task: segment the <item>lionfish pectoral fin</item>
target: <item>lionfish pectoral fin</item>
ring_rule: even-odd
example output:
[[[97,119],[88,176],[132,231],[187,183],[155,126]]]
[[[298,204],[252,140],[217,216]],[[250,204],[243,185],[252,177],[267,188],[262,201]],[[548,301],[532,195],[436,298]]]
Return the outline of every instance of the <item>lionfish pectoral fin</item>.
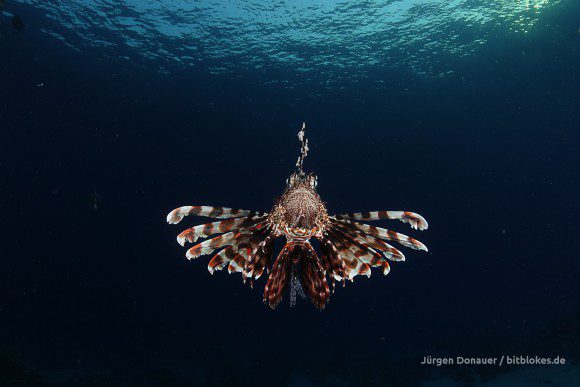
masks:
[[[421,242],[416,239],[400,233],[387,229],[347,220],[343,220],[331,217],[331,222],[333,225],[342,229],[346,229],[352,232],[366,234],[370,236],[391,241],[395,241],[406,247],[418,250],[428,251],[428,248]],[[375,242],[381,244],[380,240]],[[382,248],[376,247],[380,250]]]
[[[211,253],[215,250],[223,247],[235,244],[243,239],[247,239],[248,235],[246,235],[236,231],[232,231],[227,233],[219,235],[213,238],[197,244],[187,250],[186,257],[189,259],[193,259],[197,258],[202,255],[206,255]]]
[[[274,241],[274,235],[268,235],[264,240],[260,242],[252,256],[246,261],[242,270],[242,275],[244,279],[250,278],[250,283],[253,284],[253,280],[259,279],[265,269],[270,263],[272,256]]]
[[[225,219],[229,218],[248,217],[260,216],[265,215],[265,213],[254,211],[235,209],[223,207],[203,206],[182,206],[171,211],[167,216],[167,222],[171,224],[178,224],[185,216],[192,215],[203,216],[213,218]]]
[[[321,255],[321,263],[324,270],[328,273],[330,277],[337,281],[343,281],[347,275],[347,268],[339,253],[336,248],[329,239],[325,238],[320,238],[321,245],[320,245],[322,254]]]
[[[329,232],[325,239],[329,241],[330,245],[334,247],[338,253],[345,266],[345,277],[352,282],[355,276],[360,275],[364,275],[370,278],[371,272],[370,266],[352,252],[344,242],[333,233]]]
[[[256,226],[264,221],[264,216],[256,216],[254,217],[230,218],[215,222],[199,225],[188,229],[179,234],[177,238],[178,243],[182,246],[184,246],[186,242],[192,243],[196,242],[198,238],[203,238],[211,236],[215,234],[225,233],[231,231]]]
[[[343,220],[360,220],[369,221],[383,219],[396,219],[406,223],[410,224],[413,229],[424,230],[428,228],[428,222],[419,214],[407,211],[372,211],[370,212],[361,212],[337,215],[336,218]]]

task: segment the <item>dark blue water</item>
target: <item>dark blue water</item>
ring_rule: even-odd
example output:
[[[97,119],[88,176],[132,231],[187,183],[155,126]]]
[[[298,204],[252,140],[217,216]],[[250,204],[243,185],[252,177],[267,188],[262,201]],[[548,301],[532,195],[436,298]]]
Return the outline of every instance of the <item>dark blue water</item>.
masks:
[[[445,3],[385,2],[394,8],[385,11],[373,1],[320,7],[308,2],[264,4],[226,6],[217,2],[145,2],[128,2],[7,1],[0,17],[0,211],[2,230],[0,278],[0,386],[336,385],[572,385],[580,379],[579,191],[580,5],[574,0],[517,2],[513,7],[460,1]],[[396,221],[379,223],[418,238],[429,246],[429,253],[405,250],[407,261],[394,264],[387,278],[378,271],[337,289],[323,313],[304,300],[290,310],[286,299],[274,312],[262,303],[263,278],[251,290],[237,274],[207,273],[208,256],[189,262],[175,239],[177,233],[206,219],[189,217],[177,227],[165,223],[166,212],[181,205],[211,205],[267,211],[282,192],[300,149],[295,135],[305,120],[311,149],[304,168],[319,175],[319,192],[331,213],[376,210],[412,210],[428,218],[430,229],[419,233]],[[423,356],[500,356],[505,354],[567,358],[566,366],[421,366]],[[16,14],[24,25],[12,23]]]

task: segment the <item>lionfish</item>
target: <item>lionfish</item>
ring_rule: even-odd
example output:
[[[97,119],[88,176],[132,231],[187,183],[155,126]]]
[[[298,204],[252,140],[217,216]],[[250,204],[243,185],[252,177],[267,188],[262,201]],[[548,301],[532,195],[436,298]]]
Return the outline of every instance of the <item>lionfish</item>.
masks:
[[[391,230],[358,222],[385,219],[396,219],[409,224],[414,229],[423,230],[428,228],[427,220],[415,213],[406,211],[377,211],[330,215],[317,191],[317,176],[313,173],[306,174],[303,169],[303,163],[309,149],[304,123],[298,135],[301,145],[301,152],[296,164],[297,170],[287,179],[285,192],[275,201],[270,213],[211,206],[185,206],[174,209],[167,216],[168,223],[177,225],[186,215],[197,215],[221,220],[196,226],[183,231],[177,238],[178,244],[193,243],[200,238],[213,237],[191,247],[186,254],[187,259],[194,259],[220,249],[209,262],[208,269],[211,274],[226,267],[229,273],[240,272],[244,283],[249,280],[250,286],[267,271],[267,278],[262,300],[273,309],[279,304],[289,284],[290,306],[294,305],[298,294],[310,300],[318,309],[323,310],[335,288],[335,281],[352,281],[356,275],[371,276],[371,267],[380,267],[385,276],[390,270],[389,261],[404,261],[405,257],[399,250],[386,242],[394,241],[406,247],[427,251],[427,247],[416,239]],[[280,237],[285,237],[286,242],[274,261],[274,241]],[[319,253],[312,247],[311,238],[319,241]]]

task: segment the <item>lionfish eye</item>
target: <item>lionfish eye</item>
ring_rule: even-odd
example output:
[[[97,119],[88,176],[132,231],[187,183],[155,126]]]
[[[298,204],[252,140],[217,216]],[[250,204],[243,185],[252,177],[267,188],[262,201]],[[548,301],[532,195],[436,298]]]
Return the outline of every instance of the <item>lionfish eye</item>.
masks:
[[[317,178],[316,176],[312,176],[310,180],[310,185],[314,188],[318,187],[317,186]]]

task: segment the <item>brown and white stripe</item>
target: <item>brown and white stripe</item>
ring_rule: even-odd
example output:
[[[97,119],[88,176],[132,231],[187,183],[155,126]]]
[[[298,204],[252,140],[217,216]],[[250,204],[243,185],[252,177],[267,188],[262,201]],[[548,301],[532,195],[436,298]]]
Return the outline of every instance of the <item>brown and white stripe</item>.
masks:
[[[256,250],[259,243],[255,243],[257,244],[247,246],[238,250],[238,253],[231,260],[228,266],[228,271],[230,274],[236,272],[242,272],[244,266],[248,258],[252,256]]]
[[[320,310],[324,309],[330,296],[330,289],[323,269],[316,253],[309,242],[300,245],[301,249],[298,253],[303,256],[300,260],[301,264],[300,277],[303,290],[314,305]]]
[[[196,226],[188,229],[179,234],[177,238],[178,243],[182,246],[184,246],[186,241],[190,243],[194,242],[199,238],[204,238],[215,234],[219,234],[247,227],[253,226],[263,221],[266,217],[262,216],[256,216],[254,217],[232,218]]]
[[[253,258],[256,253],[264,244],[265,240],[263,239],[268,230],[266,229],[259,231],[251,236],[250,241],[244,248],[240,248],[237,255],[233,258],[228,266],[228,271],[230,274],[234,272],[242,272],[242,276],[245,284],[245,279],[243,271],[249,261]]]
[[[228,233],[217,236],[211,239],[207,240],[192,247],[187,251],[186,256],[188,259],[192,259],[197,258],[202,255],[210,254],[215,250],[219,248],[238,243],[250,238],[250,234],[245,234],[237,231],[233,231]]]
[[[335,221],[332,223],[340,222],[348,228],[353,228],[361,231],[367,234],[373,235],[383,239],[395,241],[407,247],[414,249],[428,251],[427,247],[421,242],[415,239],[388,229],[382,228],[361,223],[344,220],[338,220],[332,219]]]
[[[289,275],[291,275],[291,269],[292,261],[290,255],[296,244],[289,242],[283,248],[273,265],[264,290],[263,297],[263,301],[269,305],[273,309],[277,306],[282,299]]]
[[[258,279],[262,274],[265,268],[270,262],[272,255],[273,245],[274,239],[273,235],[268,235],[263,241],[259,243],[258,247],[251,257],[246,261],[242,271],[242,276],[244,281],[248,278],[254,279]]]
[[[344,244],[348,246],[350,250],[354,252],[356,256],[371,267],[381,267],[383,270],[383,274],[386,275],[390,272],[390,265],[383,257],[383,256],[375,251],[365,243],[366,241],[360,237],[364,237],[362,234],[350,233],[346,230],[339,230],[335,228],[333,230],[344,237]],[[404,260],[404,255],[385,243],[385,245],[390,247],[400,255],[397,260]],[[388,252],[383,252],[384,256],[392,259],[394,253]]]
[[[383,270],[383,274],[385,275],[389,274],[390,270],[390,266],[388,262],[386,260],[382,260],[381,263],[382,268]]]
[[[337,228],[331,228],[330,231],[358,258],[371,267],[376,266],[381,266],[380,262],[384,259],[382,255],[370,247],[359,242],[353,236],[348,234]]]
[[[346,267],[347,278],[352,281],[356,275],[365,275],[369,278],[371,274],[370,266],[364,262],[360,259],[351,251],[348,248],[341,240],[333,235],[328,235],[327,237],[336,248],[341,256]]]
[[[356,239],[360,243],[364,245],[371,247],[376,250],[381,251],[386,258],[393,261],[404,261],[405,257],[403,253],[389,244],[373,235],[365,234],[361,231],[357,229],[351,228],[347,228],[343,223],[339,222],[333,222],[333,227],[338,228],[346,232],[348,231],[352,237]]]
[[[204,206],[185,206],[174,209],[167,216],[167,222],[171,224],[178,224],[185,216],[192,215],[202,216],[221,219],[243,217],[253,217],[266,215],[266,213],[260,212],[222,207]]]
[[[362,220],[369,221],[383,219],[396,219],[410,224],[413,229],[424,230],[428,228],[428,222],[420,215],[412,212],[404,211],[372,211],[370,212],[361,212],[336,215],[336,219],[349,220]]]
[[[359,240],[355,241],[352,239],[355,239],[353,234],[344,233],[341,241],[344,246],[348,246],[349,250],[360,260],[365,263],[367,267],[371,266],[376,267],[381,267],[384,275],[387,275],[390,271],[390,265],[382,256],[375,251],[364,244],[359,242]],[[352,272],[349,272],[349,279],[352,279],[356,274]],[[387,257],[392,257],[392,254],[385,252],[382,253]],[[370,277],[370,269],[368,273],[358,273],[361,274],[365,274]],[[404,256],[399,251],[399,253],[403,258],[397,260],[404,260]],[[332,230],[339,234],[341,230]],[[397,251],[396,249],[392,248],[393,250]],[[361,234],[356,237],[362,236]],[[338,238],[335,235],[334,238]]]
[[[338,251],[334,245],[326,238],[320,238],[321,246],[321,262],[324,268],[329,275],[338,281],[344,281],[347,276],[347,269],[345,264]]]
[[[230,245],[213,256],[208,265],[208,270],[212,275],[217,270],[223,269],[238,253],[239,248],[245,248],[241,245]]]

